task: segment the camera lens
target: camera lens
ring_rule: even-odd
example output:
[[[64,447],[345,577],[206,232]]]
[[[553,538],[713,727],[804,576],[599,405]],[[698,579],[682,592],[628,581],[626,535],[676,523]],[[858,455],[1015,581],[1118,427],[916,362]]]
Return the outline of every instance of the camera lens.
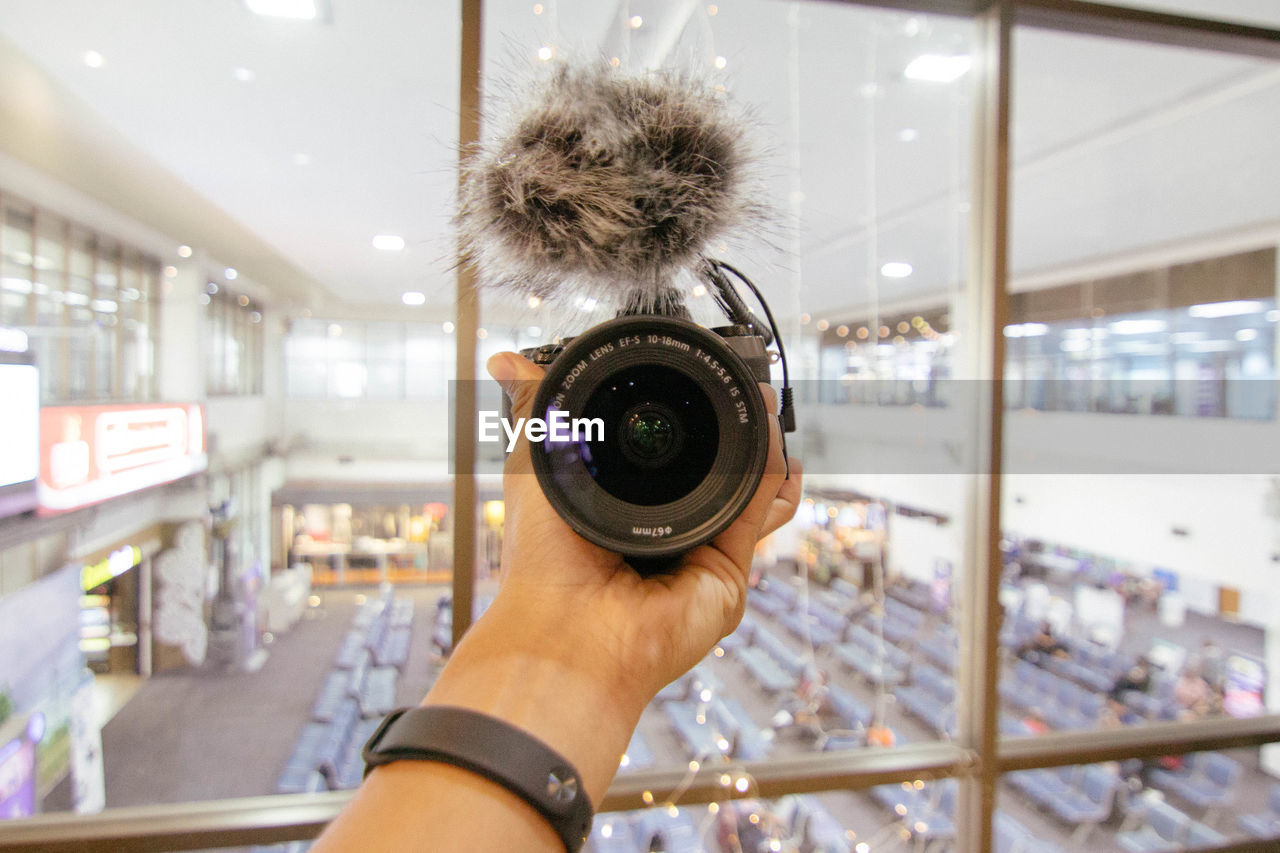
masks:
[[[629,366],[606,377],[589,397],[583,409],[584,417],[601,419],[605,425],[604,440],[591,442],[586,449],[586,470],[600,487],[617,499],[640,506],[656,506],[676,501],[692,492],[706,477],[715,458],[719,432],[714,409],[705,391],[687,374],[669,366],[648,364]]]
[[[667,460],[670,451],[677,439],[674,424],[651,404],[631,414],[625,421],[622,429],[623,445],[631,457],[643,464],[648,463],[656,466]]]
[[[572,340],[552,362],[534,400],[534,413],[550,422],[557,417],[600,423],[601,429],[587,428],[570,440],[549,438],[531,446],[533,469],[551,506],[585,539],[632,558],[663,558],[676,555],[714,538],[734,520],[750,500],[763,472],[768,450],[769,422],[752,370],[721,336],[684,319],[634,314],[602,323]]]

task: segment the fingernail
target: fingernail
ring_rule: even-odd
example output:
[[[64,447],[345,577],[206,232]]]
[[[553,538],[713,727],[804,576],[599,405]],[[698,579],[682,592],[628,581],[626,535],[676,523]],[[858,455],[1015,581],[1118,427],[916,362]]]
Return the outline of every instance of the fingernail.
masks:
[[[516,378],[515,366],[510,363],[507,353],[498,353],[488,359],[486,369],[489,374],[505,388]]]

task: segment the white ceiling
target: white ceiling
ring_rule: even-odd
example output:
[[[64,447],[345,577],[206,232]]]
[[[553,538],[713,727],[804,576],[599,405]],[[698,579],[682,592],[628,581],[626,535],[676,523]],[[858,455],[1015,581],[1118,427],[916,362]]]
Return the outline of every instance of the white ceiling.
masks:
[[[249,13],[240,0],[0,0],[0,34],[90,111],[340,300],[394,310],[404,290],[426,291],[429,311],[452,303],[450,228],[456,158],[459,23],[456,2],[334,0],[331,23],[268,20]],[[724,0],[712,17],[706,3],[686,0],[544,0],[540,15],[531,0],[491,0],[485,4],[486,80],[519,78],[544,44],[563,56],[617,55],[627,68],[663,63],[698,68],[756,111],[778,225],[765,241],[748,239],[730,255],[749,266],[783,315],[845,313],[872,300],[895,302],[953,288],[963,273],[970,146],[970,76],[950,85],[903,79],[904,66],[920,53],[968,53],[974,33],[967,20],[875,11],[837,3]],[[1248,231],[1274,229],[1280,220],[1280,65],[1257,60],[1027,30],[1016,37],[1013,270],[1022,277]],[[1266,22],[1272,0],[1222,1],[1219,14]],[[909,261],[916,271],[906,280],[886,281],[875,271],[887,260]],[[409,247],[397,255],[377,251],[369,241],[382,232],[403,235]],[[1165,0],[1152,6],[1190,9],[1197,0]],[[103,54],[101,69],[83,64],[86,49]],[[252,71],[249,83],[234,78],[236,67]],[[639,30],[625,25],[629,14],[644,18]]]

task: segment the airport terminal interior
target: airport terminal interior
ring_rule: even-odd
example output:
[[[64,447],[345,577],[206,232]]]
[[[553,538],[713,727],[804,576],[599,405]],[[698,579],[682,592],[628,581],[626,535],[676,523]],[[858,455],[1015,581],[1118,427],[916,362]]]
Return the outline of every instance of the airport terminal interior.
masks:
[[[503,450],[457,427],[500,399],[482,366],[495,353],[560,343],[616,315],[615,291],[472,289],[458,255],[459,165],[568,62],[611,75],[680,74],[734,116],[752,215],[700,249],[758,285],[786,351],[797,424],[787,449],[804,463],[804,495],[793,520],[757,543],[742,623],[651,702],[618,765],[616,810],[597,813],[586,848],[595,853],[1053,853],[1280,848],[1280,134],[1280,8],[1270,0],[1146,0],[1132,3],[755,0],[463,0],[453,4],[340,0],[0,0],[0,851],[124,807],[202,804],[352,791],[364,775],[361,748],[390,710],[419,702],[451,655],[456,625],[482,617],[503,579]],[[193,822],[171,848],[302,853],[317,832],[306,827],[227,849]],[[704,327],[723,326],[711,279],[685,288],[689,316]],[[672,771],[681,785],[638,789],[653,771]]]

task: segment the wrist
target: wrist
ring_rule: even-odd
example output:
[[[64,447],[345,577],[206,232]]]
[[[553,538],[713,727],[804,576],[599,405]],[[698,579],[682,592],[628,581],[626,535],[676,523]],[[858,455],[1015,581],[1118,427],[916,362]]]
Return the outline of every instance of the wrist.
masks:
[[[599,802],[613,777],[647,700],[625,685],[623,668],[596,660],[590,649],[584,649],[581,638],[563,637],[564,631],[540,630],[496,603],[470,630],[422,704],[451,705],[486,713],[521,729],[544,742],[576,767],[593,802]]]

